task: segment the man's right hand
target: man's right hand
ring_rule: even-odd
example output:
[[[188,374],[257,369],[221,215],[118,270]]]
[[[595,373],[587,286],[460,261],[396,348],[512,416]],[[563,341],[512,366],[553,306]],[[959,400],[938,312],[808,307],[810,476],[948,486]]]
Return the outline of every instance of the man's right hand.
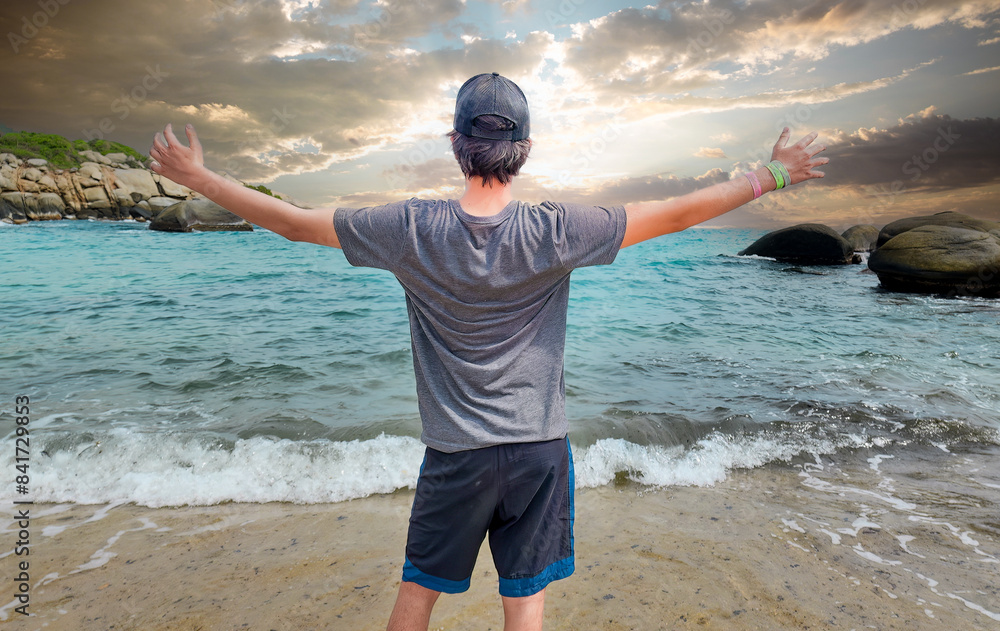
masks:
[[[167,123],[162,133],[154,134],[153,145],[149,152],[153,160],[150,167],[152,171],[177,183],[196,190],[205,178],[204,168],[203,151],[193,126],[189,124],[184,127],[190,145],[186,148],[173,133],[171,124]]]
[[[785,127],[773,148],[771,159],[781,162],[788,171],[792,181],[785,186],[799,183],[809,179],[825,177],[823,172],[815,171],[814,168],[828,163],[829,159],[825,157],[813,158],[819,153],[826,149],[825,145],[810,146],[817,136],[817,132],[809,133],[790,147],[786,146],[790,136],[789,128]]]

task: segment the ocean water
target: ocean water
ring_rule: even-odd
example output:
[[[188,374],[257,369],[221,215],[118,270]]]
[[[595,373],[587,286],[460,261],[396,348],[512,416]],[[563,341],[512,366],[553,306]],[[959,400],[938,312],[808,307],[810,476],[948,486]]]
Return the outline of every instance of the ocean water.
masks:
[[[152,506],[254,501],[330,502],[414,486],[422,453],[403,292],[391,274],[350,267],[339,250],[292,242],[268,232],[167,234],[130,222],[59,221],[0,227],[0,384],[0,434],[10,446],[3,459],[13,468],[14,396],[30,396],[30,495],[35,502],[134,503]],[[711,485],[738,469],[785,463],[795,466],[840,454],[926,459],[928,451],[946,459],[965,452],[1000,452],[1000,301],[886,293],[864,265],[802,269],[765,259],[734,256],[762,231],[695,229],[622,250],[615,264],[573,272],[566,355],[567,404],[578,486],[591,487],[629,480],[648,485]],[[0,498],[12,498],[12,485],[1,486]]]

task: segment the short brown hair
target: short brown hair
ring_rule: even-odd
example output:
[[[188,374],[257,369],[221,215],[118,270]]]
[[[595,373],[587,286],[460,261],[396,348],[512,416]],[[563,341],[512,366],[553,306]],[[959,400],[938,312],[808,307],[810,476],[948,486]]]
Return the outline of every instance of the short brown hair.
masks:
[[[478,176],[483,178],[483,184],[491,186],[494,180],[505,186],[518,174],[520,169],[527,160],[531,145],[530,139],[514,141],[489,139],[466,136],[454,130],[449,134],[456,159],[466,177]],[[476,127],[489,131],[512,129],[514,124],[501,116],[484,115],[476,118]]]

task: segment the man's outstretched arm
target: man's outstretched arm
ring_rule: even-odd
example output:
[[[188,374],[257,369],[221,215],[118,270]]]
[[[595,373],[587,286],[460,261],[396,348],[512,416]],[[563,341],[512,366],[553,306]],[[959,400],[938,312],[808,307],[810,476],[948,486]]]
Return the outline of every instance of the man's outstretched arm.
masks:
[[[334,208],[303,209],[227,179],[204,167],[202,148],[192,125],[187,125],[185,130],[190,146],[186,147],[179,141],[168,124],[162,133],[155,135],[150,155],[154,160],[150,167],[153,171],[202,194],[216,203],[252,223],[273,231],[292,241],[303,241],[340,248],[333,222]]]
[[[753,187],[748,178],[743,176],[663,202],[647,202],[625,206],[627,221],[622,248],[666,234],[683,230],[728,212],[754,199]],[[772,151],[772,159],[781,162],[786,168],[793,184],[814,178],[823,177],[824,173],[813,169],[827,163],[829,159],[815,157],[826,146],[809,147],[817,135],[814,131],[791,146],[786,146],[791,131],[785,127]],[[762,194],[776,189],[776,181],[766,166],[753,171],[761,186]]]

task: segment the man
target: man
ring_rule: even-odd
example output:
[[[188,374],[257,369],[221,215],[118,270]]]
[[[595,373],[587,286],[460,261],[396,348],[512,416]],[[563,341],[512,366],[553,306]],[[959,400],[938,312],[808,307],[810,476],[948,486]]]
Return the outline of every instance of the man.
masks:
[[[513,200],[510,186],[531,151],[528,102],[516,84],[494,72],[471,77],[457,93],[452,148],[467,182],[460,200],[409,200],[372,208],[301,209],[227,180],[203,167],[202,149],[191,125],[186,128],[190,147],[182,146],[168,124],[151,149],[153,171],[198,191],[242,217],[289,239],[342,248],[350,264],[385,269],[396,275],[406,295],[425,454],[410,518],[402,580],[388,630],[426,629],[438,595],[467,590],[476,556],[487,534],[498,573],[507,631],[542,629],[545,585],[573,574],[573,481],[564,404],[563,359],[570,272],[578,267],[612,263],[620,248],[704,222],[777,188],[824,175],[812,169],[828,161],[814,156],[825,147],[809,147],[816,135],[810,134],[789,148],[787,127],[773,148],[772,163],[742,177],[664,202],[602,207],[547,202],[539,206]]]

